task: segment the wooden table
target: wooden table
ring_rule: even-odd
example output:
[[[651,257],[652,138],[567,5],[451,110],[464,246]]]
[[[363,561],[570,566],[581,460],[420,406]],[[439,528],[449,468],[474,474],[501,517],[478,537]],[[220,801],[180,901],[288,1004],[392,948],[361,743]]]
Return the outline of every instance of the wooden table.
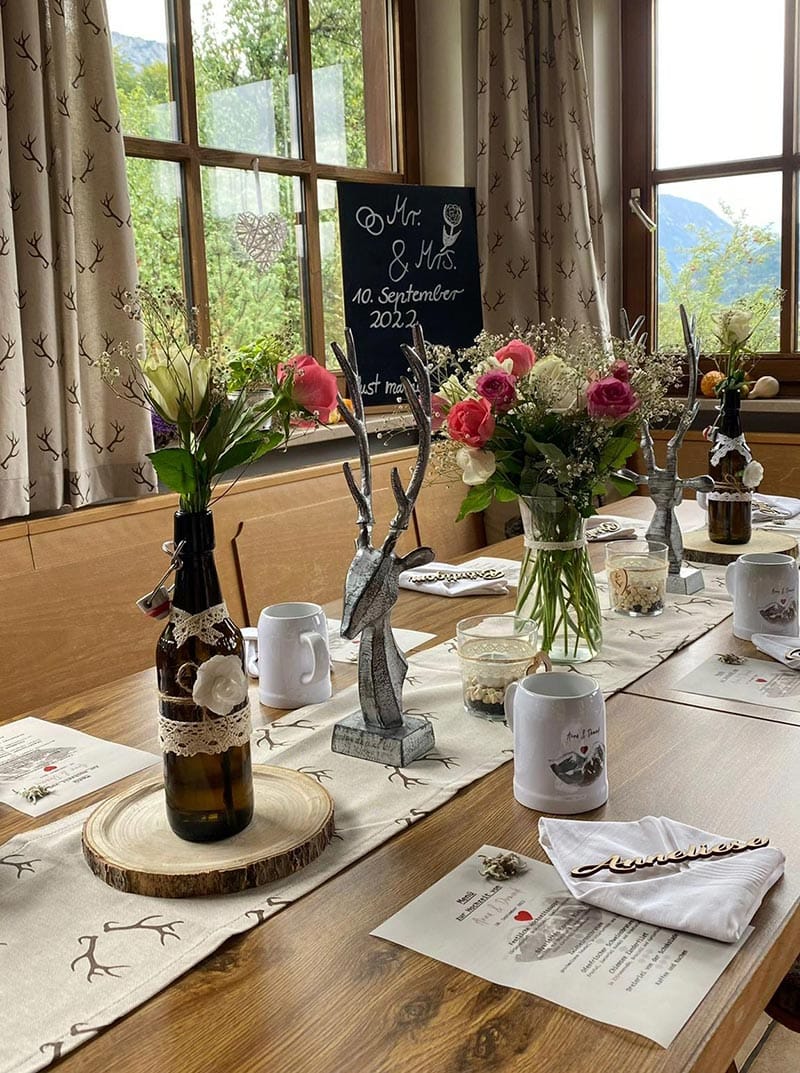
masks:
[[[538,815],[513,801],[510,763],[463,790],[457,797],[262,925],[234,939],[161,993],[59,1063],[69,1073],[129,1068],[140,1073],[230,1071],[238,1073],[468,1073],[524,1070],[528,1073],[723,1073],[800,948],[800,830],[796,774],[800,766],[800,731],[789,717],[750,710],[744,718],[732,702],[707,702],[672,691],[669,684],[715,651],[754,651],[743,642],[734,642],[728,621],[611,700],[608,706],[610,801],[593,816],[624,821],[660,813],[728,836],[767,834],[787,855],[787,874],[772,890],[754,920],[754,933],[667,1051],[629,1032],[594,1022],[529,994],[500,987],[369,935],[370,931],[487,841],[545,860],[536,835]],[[129,745],[155,750],[155,688],[150,670],[85,693],[38,714]],[[450,637],[466,602],[402,592],[394,624],[427,629]],[[6,809],[0,810],[0,840],[88,804],[85,799],[36,821]],[[647,516],[650,500],[634,499],[609,509],[611,513]],[[512,605],[508,596],[481,599],[479,609],[505,611]],[[519,557],[520,539],[489,548],[491,554]],[[350,684],[356,669],[337,664],[335,687]],[[683,508],[684,523],[698,516],[692,503]],[[261,708],[264,721],[277,714]]]

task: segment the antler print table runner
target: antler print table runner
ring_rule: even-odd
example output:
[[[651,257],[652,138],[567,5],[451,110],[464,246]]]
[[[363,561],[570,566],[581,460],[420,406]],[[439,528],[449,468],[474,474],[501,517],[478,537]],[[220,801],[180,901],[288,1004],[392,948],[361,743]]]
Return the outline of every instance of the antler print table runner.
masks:
[[[437,746],[431,754],[403,770],[330,752],[332,724],[355,709],[358,694],[353,686],[325,704],[298,710],[253,731],[253,761],[295,768],[314,777],[332,793],[336,808],[336,836],[320,858],[291,878],[255,890],[222,897],[170,900],[129,895],[113,890],[90,872],[82,857],[80,836],[87,809],[0,846],[0,969],[4,982],[0,1019],[0,1073],[31,1073],[81,1045],[102,1029],[146,1001],[220,946],[227,938],[254,927],[444,803],[460,789],[500,766],[512,756],[512,737],[505,725],[476,719],[464,713],[453,641],[411,658],[404,696],[407,712],[434,720]],[[599,679],[606,693],[617,691],[730,615],[731,606],[720,570],[707,569],[706,590],[692,597],[671,597],[662,617],[636,620],[607,615],[603,650],[598,659],[579,668]]]

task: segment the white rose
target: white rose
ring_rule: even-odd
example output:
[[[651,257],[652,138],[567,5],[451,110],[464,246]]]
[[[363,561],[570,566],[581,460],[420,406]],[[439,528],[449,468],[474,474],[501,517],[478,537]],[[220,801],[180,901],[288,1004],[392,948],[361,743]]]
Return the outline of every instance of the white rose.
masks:
[[[585,405],[585,387],[582,392],[574,370],[561,358],[555,355],[547,355],[536,362],[529,375],[539,384],[548,407],[555,413],[565,413]]]
[[[199,706],[207,708],[216,714],[226,715],[246,701],[248,686],[240,657],[233,655],[215,655],[199,666],[192,693],[193,701]]]
[[[764,472],[763,466],[758,462],[753,460],[745,466],[742,475],[742,482],[746,488],[757,488],[763,480]]]
[[[147,383],[147,388],[156,406],[167,421],[176,423],[180,415],[194,421],[202,411],[207,394],[210,371],[210,360],[194,352],[189,359],[179,355],[166,355],[152,347],[144,358],[139,357],[139,364]]]
[[[718,320],[719,331],[718,336],[723,347],[728,350],[743,345],[752,333],[752,314],[746,310],[738,309],[733,309],[723,312]]]
[[[462,470],[462,479],[464,483],[471,486],[483,484],[493,475],[496,469],[496,461],[494,452],[466,447],[461,447],[456,454],[456,461]]]

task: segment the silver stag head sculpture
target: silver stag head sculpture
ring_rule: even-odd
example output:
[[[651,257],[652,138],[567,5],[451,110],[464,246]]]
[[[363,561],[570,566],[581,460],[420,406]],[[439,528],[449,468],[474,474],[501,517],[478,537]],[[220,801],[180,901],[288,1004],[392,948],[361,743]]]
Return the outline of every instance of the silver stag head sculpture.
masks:
[[[648,475],[642,476],[627,470],[623,473],[638,484],[646,485],[656,508],[645,538],[665,543],[669,550],[669,571],[667,587],[669,591],[688,593],[697,591],[703,587],[701,571],[684,565],[682,535],[675,511],[682,500],[684,489],[709,492],[713,487],[713,479],[706,475],[687,479],[679,478],[677,471],[678,451],[698,412],[697,390],[700,348],[695,317],[689,318],[682,304],[680,313],[688,366],[688,393],[685,407],[679,419],[675,432],[668,442],[664,467],[657,464],[652,434],[648,421],[642,421],[641,447]],[[626,311],[621,310],[623,336],[633,342],[645,343],[646,335],[642,330],[645,318],[639,317],[631,326]]]
[[[358,510],[356,551],[346,577],[341,634],[349,640],[361,635],[358,669],[360,711],[335,725],[332,744],[334,751],[401,766],[429,751],[435,742],[429,721],[403,715],[402,692],[408,664],[395,642],[390,623],[391,610],[397,600],[401,571],[429,563],[435,557],[431,547],[419,547],[403,556],[396,555],[397,542],[410,525],[414,506],[421,488],[431,451],[431,387],[422,332],[418,327],[413,330],[413,346],[402,346],[413,377],[401,377],[405,398],[415,420],[419,438],[417,458],[407,488],[395,467],[391,472],[391,486],[398,508],[380,548],[372,544],[373,515],[370,452],[354,342],[351,330],[346,332],[346,354],[336,342],[332,348],[345,376],[352,412],[339,396],[338,412],[356,436],[360,460],[360,482],[356,478],[349,463],[343,463],[344,475]]]

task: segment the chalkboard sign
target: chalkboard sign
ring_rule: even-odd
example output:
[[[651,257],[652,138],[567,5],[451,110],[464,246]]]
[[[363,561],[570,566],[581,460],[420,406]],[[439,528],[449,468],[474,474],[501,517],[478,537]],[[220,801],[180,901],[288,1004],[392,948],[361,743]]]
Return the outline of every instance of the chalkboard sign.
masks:
[[[411,326],[421,324],[427,341],[456,348],[469,345],[482,328],[474,189],[341,182],[337,183],[346,324],[353,331],[358,355],[364,402],[368,406],[395,404],[402,393],[400,378],[408,368],[400,344],[411,342]]]

